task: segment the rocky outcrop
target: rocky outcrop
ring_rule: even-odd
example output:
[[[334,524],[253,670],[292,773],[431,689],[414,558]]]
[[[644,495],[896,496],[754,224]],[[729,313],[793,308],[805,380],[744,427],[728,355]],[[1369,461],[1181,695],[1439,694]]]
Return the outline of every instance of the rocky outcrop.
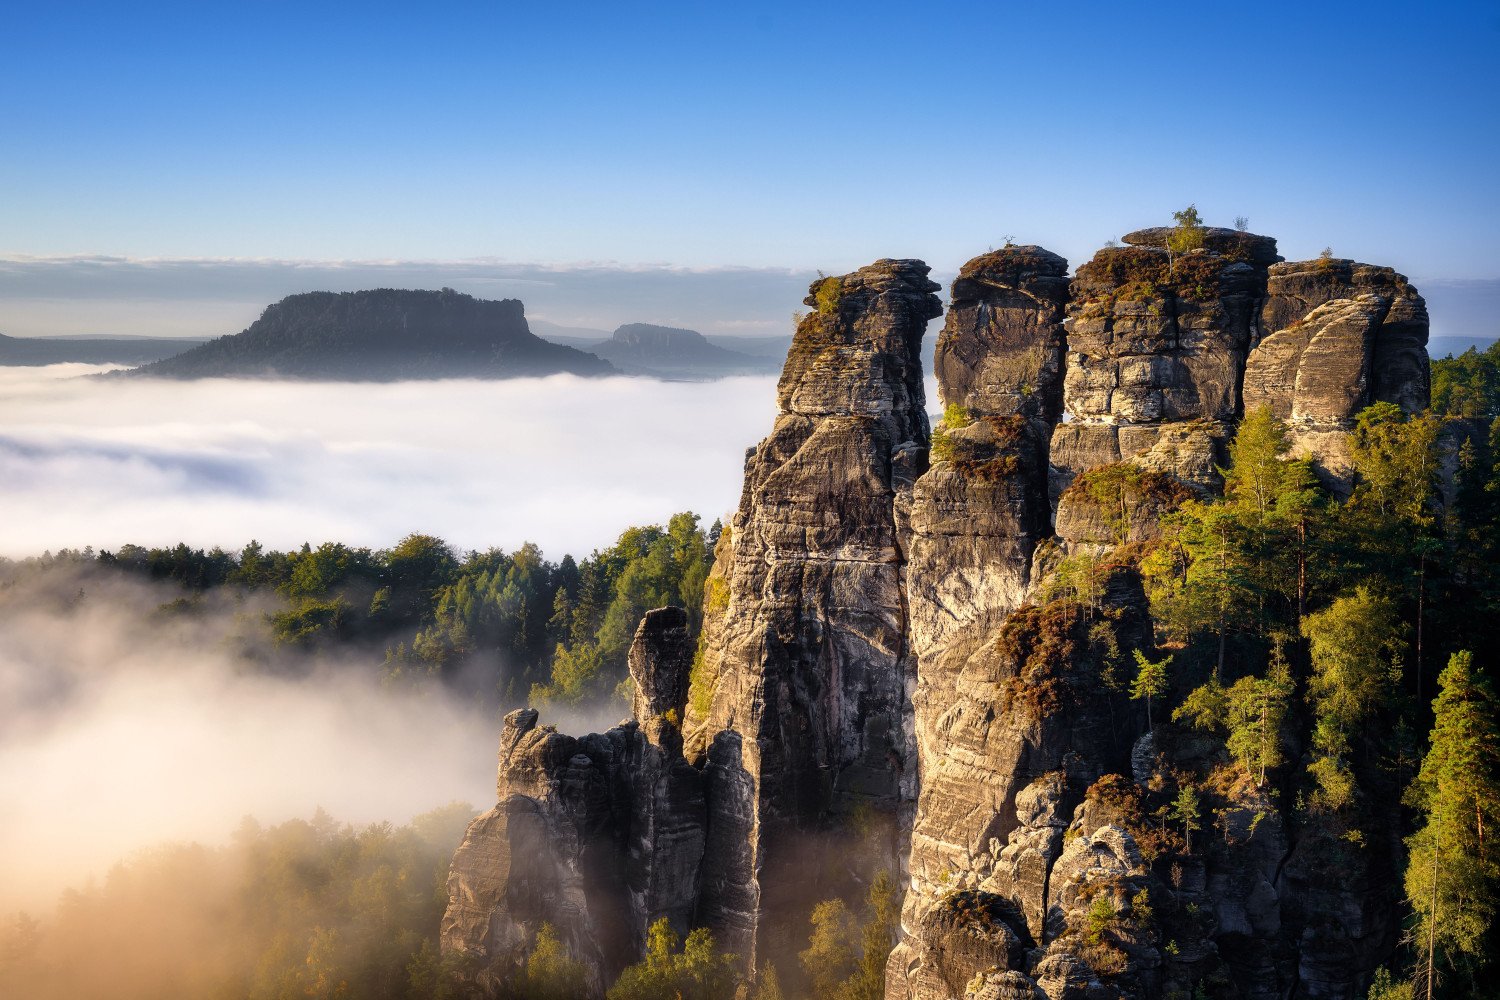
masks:
[[[964,407],[976,414],[1003,416],[1022,413],[1054,425],[1061,417],[1062,393],[1063,321],[1070,290],[1066,259],[1039,247],[1021,246],[992,251],[965,263],[954,283],[944,327],[935,349],[934,366],[945,403]]]
[[[1090,647],[1084,609],[1074,601],[1024,609],[1036,548],[1049,534],[1048,451],[1063,392],[1065,260],[1038,248],[1017,246],[972,260],[960,273],[937,352],[940,393],[952,409],[934,440],[932,467],[913,487],[907,579],[912,649],[919,669],[913,708],[922,787],[912,830],[903,925],[908,933],[887,964],[888,997],[960,997],[970,988],[999,987],[987,974],[1022,969],[1025,954],[1043,940],[1047,871],[1060,846],[1066,812],[1092,781],[1123,756],[1124,747],[1114,731],[1111,693],[1097,682],[1098,656]],[[1122,578],[1110,597],[1122,635],[1139,632],[1139,593]],[[1006,976],[1006,988],[1026,992],[1028,979]]]
[[[604,733],[576,739],[541,725],[535,709],[518,710],[507,716],[501,738],[497,806],[474,821],[453,860],[448,881],[449,904],[440,930],[443,949],[472,956],[490,977],[502,979],[520,966],[542,923],[552,924],[571,954],[587,966],[596,993],[643,951],[646,927],[664,916],[681,935],[691,926],[707,829],[702,773],[684,760],[679,729],[693,653],[686,612],[676,607],[650,611],[640,624],[628,658],[636,689],[635,720]]]
[[[1081,471],[1122,462],[1145,465],[1201,491],[1219,486],[1214,468],[1223,462],[1225,443],[1241,410],[1240,390],[1247,354],[1259,335],[1259,316],[1266,294],[1268,266],[1278,259],[1273,238],[1231,230],[1204,228],[1201,248],[1180,255],[1167,248],[1168,229],[1143,230],[1126,236],[1126,247],[1105,248],[1077,271],[1070,300],[1065,406],[1072,419],[1059,429],[1052,442],[1052,497],[1062,508],[1067,488]],[[1141,464],[1136,458],[1149,453],[1155,456]]]
[[[1426,350],[1428,320],[1424,301],[1405,277],[1388,268],[1335,259],[1279,264],[1271,268],[1267,298],[1262,313],[1263,336],[1249,356],[1244,377],[1244,408],[1266,406],[1287,422],[1296,449],[1317,461],[1327,483],[1345,492],[1352,463],[1344,437],[1358,411],[1376,401],[1391,402],[1412,413],[1427,406],[1431,377]]]
[[[946,704],[950,685],[943,684],[933,666],[954,635],[967,630],[984,635],[1022,601],[1034,546],[1049,533],[1050,514],[1046,494],[1048,441],[1062,405],[1063,315],[1067,297],[1066,260],[1039,247],[1008,247],[966,263],[954,284],[950,308],[935,350],[940,395],[951,410],[938,432],[930,469],[916,482],[911,501],[906,582],[911,616],[911,644],[922,678],[917,697]]]
[[[768,931],[795,941],[812,901],[846,891],[851,865],[876,866],[897,860],[897,825],[915,777],[906,729],[908,672],[898,506],[925,457],[928,435],[919,353],[926,322],[941,311],[925,263],[885,259],[848,275],[814,283],[778,388],[779,413],[772,433],[748,455],[742,502],[726,533],[731,540],[708,589],[721,589],[726,610],[705,629],[702,663],[688,718],[690,757],[704,762],[710,817],[699,917],[731,951],[753,961]],[[872,857],[856,857],[832,844],[823,855],[818,832],[847,820],[857,808],[888,833]]]
[[[696,909],[707,828],[704,775],[686,761],[682,752],[681,719],[684,712],[695,645],[685,610],[673,607],[648,612],[641,622],[629,654],[629,671],[635,687],[633,714],[640,733],[627,740],[622,766],[627,785],[626,884],[630,894],[631,927],[636,954],[640,953],[647,927],[665,916],[680,937],[689,932]]]
[[[520,966],[542,924],[552,924],[570,952],[589,967],[596,990],[601,987],[611,966],[617,968],[624,946],[616,927],[624,894],[617,874],[624,865],[610,828],[612,791],[609,780],[616,743],[607,735],[578,740],[538,724],[538,712],[526,708],[507,715],[501,740],[497,806],[472,822],[452,862],[448,879],[449,904],[440,930],[443,948],[476,957],[493,975],[502,977]]]
[[[1293,274],[1298,265],[1280,265],[1272,239],[1226,230],[1206,230],[1202,249],[1180,255],[1167,247],[1167,230],[1147,230],[1085,264],[1066,292],[1033,290],[1062,272],[1032,248],[1012,248],[971,261],[957,281],[936,364],[944,400],[962,406],[935,435],[932,467],[912,489],[908,574],[912,652],[919,662],[914,718],[921,776],[901,940],[887,965],[887,1000],[947,1000],[988,990],[1062,998],[1189,995],[1207,981],[1233,982],[1246,997],[1355,996],[1395,925],[1390,909],[1358,879],[1337,886],[1309,884],[1323,841],[1290,846],[1275,806],[1258,787],[1169,727],[1128,746],[1144,722],[1118,690],[1129,650],[1153,645],[1139,578],[1128,557],[1063,572],[1072,556],[1105,556],[1156,538],[1161,518],[1189,498],[1217,493],[1228,440],[1244,407],[1271,395],[1287,416],[1298,386],[1256,383],[1251,353],[1275,341],[1284,305],[1272,275]],[[1392,402],[1422,398],[1419,308],[1407,299],[1389,341],[1389,375],[1375,376],[1374,350],[1327,335],[1316,352],[1297,344],[1293,366],[1305,364],[1306,410],[1345,416],[1372,399],[1360,386],[1380,381]],[[1223,839],[1188,841],[1147,819],[1166,815],[1183,774],[1160,763],[1167,758],[1213,779],[1203,792]],[[1365,309],[1364,326],[1380,327],[1389,311],[1370,311],[1371,292],[1340,294],[1301,292],[1313,328],[1330,330]],[[1042,358],[1065,324],[1066,354],[1061,370],[1065,422],[1048,406],[1050,363],[1018,365],[1017,357]],[[1034,519],[1046,472],[1033,457],[1037,440],[1049,453],[1053,533]],[[1095,611],[1081,606],[1078,573],[1107,574]],[[1040,372],[1017,393],[1015,371]]]
[[[443,942],[502,970],[515,964],[541,921],[551,921],[600,982],[639,953],[651,920],[706,926],[748,966],[799,951],[813,903],[835,895],[851,901],[874,871],[901,866],[907,882],[899,940],[887,961],[887,1000],[1066,1000],[1190,996],[1202,988],[1259,1000],[1293,996],[1354,1000],[1399,928],[1377,873],[1393,866],[1380,856],[1345,857],[1339,831],[1283,822],[1284,804],[1226,755],[1223,743],[1183,731],[1127,695],[1134,652],[1157,652],[1139,565],[1169,511],[1219,490],[1227,443],[1245,407],[1267,405],[1293,423],[1298,442],[1332,465],[1314,435],[1339,433],[1359,406],[1377,399],[1412,408],[1426,400],[1425,313],[1419,296],[1394,271],[1344,263],[1282,264],[1270,237],[1208,228],[1187,254],[1169,230],[1143,230],[1100,252],[1069,281],[1064,260],[1038,247],[1006,247],[969,261],[957,278],[934,358],[946,415],[929,439],[919,360],[924,325],[939,311],[925,264],[893,259],[813,284],[780,383],[773,431],[747,454],[741,505],[717,544],[696,650],[680,610],[649,613],[630,652],[634,721],[579,741],[539,726],[534,712],[513,713],[503,735],[499,805],[476,822],[454,862]],[[1197,822],[1174,811],[1185,794],[1202,802]],[[1399,850],[1399,837],[1370,828],[1381,849]]]

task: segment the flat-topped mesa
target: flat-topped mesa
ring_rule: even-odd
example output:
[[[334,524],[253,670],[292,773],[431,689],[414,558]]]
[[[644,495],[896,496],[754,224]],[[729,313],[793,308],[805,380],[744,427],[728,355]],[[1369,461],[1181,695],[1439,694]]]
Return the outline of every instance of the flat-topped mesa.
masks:
[[[896,500],[925,462],[928,431],[919,352],[926,323],[942,311],[925,263],[884,259],[849,275],[821,279],[810,288],[810,312],[799,324],[778,391],[780,410],[772,434],[747,456],[744,491],[706,589],[704,639],[689,701],[688,755],[707,762],[709,834],[699,915],[723,946],[752,962],[768,947],[793,952],[812,901],[848,892],[855,878],[897,861],[897,817],[911,793],[906,718],[905,616]],[[857,811],[880,836],[851,852],[847,832],[821,854],[818,832],[846,821]]]
[[[1288,423],[1296,450],[1315,459],[1327,483],[1338,492],[1346,492],[1352,467],[1345,436],[1359,410],[1377,401],[1391,402],[1412,413],[1428,406],[1431,375],[1427,353],[1428,317],[1424,300],[1406,278],[1392,269],[1338,259],[1279,263],[1270,269],[1268,296],[1262,311],[1262,338],[1249,355],[1244,378],[1244,409],[1265,405]]]
[[[1065,383],[1065,406],[1073,421],[1059,428],[1052,441],[1053,495],[1060,508],[1067,506],[1066,489],[1081,471],[1127,461],[1171,477],[1202,493],[1219,486],[1215,465],[1223,461],[1223,443],[1241,410],[1240,390],[1248,351],[1258,338],[1269,263],[1277,259],[1273,239],[1228,229],[1198,229],[1201,248],[1182,253],[1166,246],[1173,229],[1144,230],[1127,237],[1141,245],[1105,248],[1077,270],[1068,311],[1068,367]],[[1078,519],[1058,509],[1059,535]]]
[[[496,806],[472,822],[450,866],[447,908],[440,931],[443,951],[468,954],[486,974],[502,979],[520,969],[542,923],[552,924],[566,949],[588,969],[591,993],[597,997],[625,965],[642,957],[649,923],[665,916],[680,935],[688,931],[695,907],[706,826],[702,775],[682,758],[678,730],[693,653],[686,612],[676,607],[647,612],[629,652],[630,671],[637,684],[636,719],[606,732],[575,739],[540,724],[536,709],[516,710],[506,717],[500,743]]]

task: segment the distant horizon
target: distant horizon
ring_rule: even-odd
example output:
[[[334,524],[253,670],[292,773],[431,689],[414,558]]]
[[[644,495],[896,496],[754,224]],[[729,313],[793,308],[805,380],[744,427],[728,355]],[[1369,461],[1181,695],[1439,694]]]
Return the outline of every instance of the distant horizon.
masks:
[[[134,337],[206,340],[242,332],[270,305],[290,295],[316,291],[349,292],[383,287],[436,290],[446,286],[482,299],[520,299],[529,321],[609,333],[623,324],[644,323],[688,329],[712,336],[785,337],[793,333],[792,314],[804,308],[803,299],[819,271],[788,268],[646,266],[599,262],[570,265],[503,262],[492,258],[445,261],[390,261],[169,258],[136,259],[96,255],[34,256],[0,256],[0,334],[15,337]],[[1500,278],[1451,278],[1405,272],[1428,301],[1434,337],[1489,338],[1500,334]],[[944,299],[961,262],[932,269]],[[1371,264],[1394,266],[1390,261],[1370,260]],[[1074,269],[1085,260],[1069,260]]]

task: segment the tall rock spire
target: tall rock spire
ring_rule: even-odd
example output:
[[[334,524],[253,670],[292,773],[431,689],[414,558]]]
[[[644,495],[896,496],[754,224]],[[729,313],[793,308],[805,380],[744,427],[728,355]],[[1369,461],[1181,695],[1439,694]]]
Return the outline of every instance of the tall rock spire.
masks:
[[[898,537],[898,499],[924,463],[928,441],[920,352],[925,326],[942,311],[925,264],[912,260],[882,260],[850,274],[813,283],[778,389],[779,414],[771,434],[747,456],[744,492],[708,588],[707,624],[687,719],[689,758],[705,759],[710,826],[699,914],[725,947],[752,961],[778,931],[792,944],[810,903],[846,889],[851,865],[895,863],[900,843],[899,822],[911,790],[902,552]],[[820,844],[819,832],[856,814],[871,835],[874,858]]]
[[[1046,869],[1060,848],[1066,812],[1095,777],[1123,761],[1122,747],[1111,740],[1108,711],[1090,677],[1077,614],[1071,606],[1047,616],[1018,611],[1028,597],[1034,554],[1050,533],[1048,450],[1062,408],[1066,309],[1070,289],[1065,259],[1037,247],[1008,247],[973,259],[960,270],[936,353],[939,390],[949,410],[934,437],[931,468],[913,487],[907,579],[912,651],[918,670],[914,715],[921,790],[912,828],[902,940],[887,963],[887,997],[932,999],[962,996],[978,975],[1019,966],[1021,952],[1041,941],[1046,909]],[[1032,982],[1016,973],[999,995],[1033,997]]]

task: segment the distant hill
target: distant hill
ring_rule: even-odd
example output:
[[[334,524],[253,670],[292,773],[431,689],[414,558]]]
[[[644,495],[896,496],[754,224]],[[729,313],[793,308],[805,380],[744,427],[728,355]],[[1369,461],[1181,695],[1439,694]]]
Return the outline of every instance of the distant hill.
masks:
[[[528,322],[531,332],[548,341],[587,350],[608,340],[610,336],[609,330],[586,327],[565,326],[530,316]]]
[[[691,330],[638,323],[623,325],[616,329],[610,339],[589,350],[627,373],[673,377],[709,377],[767,371],[772,367],[768,360],[729,350],[710,343],[702,334]]]
[[[778,369],[784,362],[792,342],[792,335],[766,337],[721,335],[705,335],[710,342],[727,349],[758,357],[774,358]]]
[[[0,335],[0,366],[38,366],[66,363],[141,365],[167,358],[204,343],[201,339],[150,338],[136,336],[116,338],[96,337],[18,338]]]
[[[779,371],[791,346],[791,335],[775,336],[747,336],[716,334],[701,334],[703,340],[714,346],[755,359],[763,359],[765,370]],[[533,332],[549,341],[596,353],[613,339],[608,331],[591,328],[566,326],[532,318],[530,325]],[[623,329],[638,327],[653,327],[657,329],[677,329],[647,324],[627,324]]]
[[[483,300],[445,288],[440,291],[381,289],[343,293],[317,292],[292,295],[268,307],[258,320],[241,333],[212,340],[186,352],[123,374],[168,378],[267,377],[359,381],[384,381],[459,377],[498,378],[557,374],[606,375],[616,371],[609,363],[587,353],[545,341],[530,332],[520,300]]]

